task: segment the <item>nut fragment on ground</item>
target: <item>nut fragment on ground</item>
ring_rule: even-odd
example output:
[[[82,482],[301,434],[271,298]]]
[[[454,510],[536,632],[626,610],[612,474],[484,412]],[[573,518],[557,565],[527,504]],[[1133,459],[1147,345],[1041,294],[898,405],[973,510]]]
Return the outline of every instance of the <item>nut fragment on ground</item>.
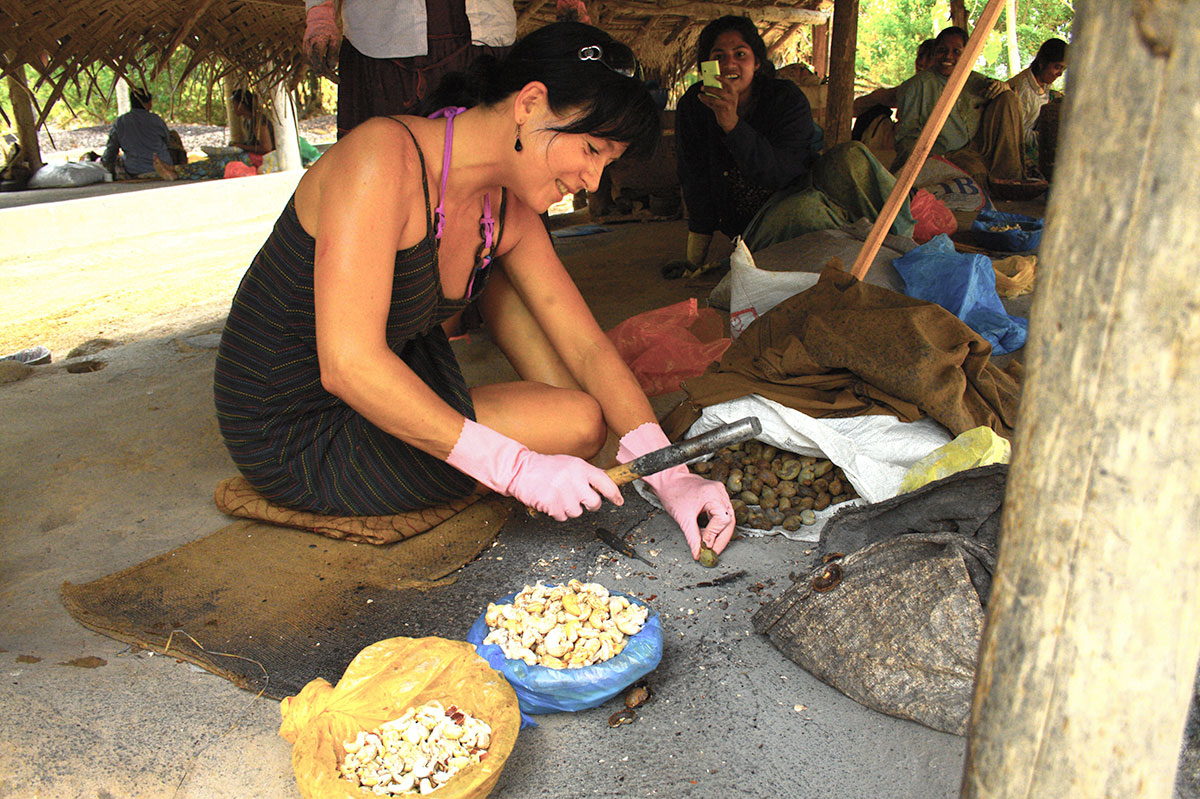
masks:
[[[452,705],[447,708],[437,701],[431,701],[417,708],[410,708],[399,718],[389,721],[370,731],[359,731],[357,737],[343,742],[344,756],[339,767],[343,778],[380,796],[412,792],[428,794],[450,781],[460,770],[486,758],[492,731],[490,725]]]
[[[547,586],[540,583],[526,587],[515,596],[511,604],[488,604],[484,622],[492,629],[482,643],[499,645],[507,658],[522,660],[529,665],[538,665],[558,669],[587,667],[614,657],[624,649],[628,638],[640,632],[648,617],[649,609],[620,596],[611,595],[605,586],[572,579],[566,585]]]

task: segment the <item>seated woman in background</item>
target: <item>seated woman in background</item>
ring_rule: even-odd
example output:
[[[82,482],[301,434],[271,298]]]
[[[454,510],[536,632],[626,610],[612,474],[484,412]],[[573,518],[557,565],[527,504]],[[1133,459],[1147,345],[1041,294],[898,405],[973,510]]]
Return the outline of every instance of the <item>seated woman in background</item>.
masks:
[[[889,164],[895,159],[895,122],[892,117],[897,102],[898,86],[882,87],[854,100],[853,107],[854,122],[851,138],[856,141],[862,141],[881,162]],[[935,39],[923,40],[917,48],[914,65],[914,74],[932,66]]]
[[[156,176],[155,158],[169,164],[172,159],[169,142],[170,133],[164,120],[152,111],[153,97],[148,91],[138,88],[130,88],[129,95],[131,110],[117,118],[110,132],[106,147],[101,159],[102,164],[117,176],[123,173],[132,178],[150,178]]]
[[[1020,181],[1026,179],[1021,142],[1021,118],[1018,100],[1008,85],[972,71],[929,154],[944,156],[972,176],[982,189],[995,190],[999,181]],[[968,36],[962,28],[952,26],[941,31],[937,37],[933,65],[904,82],[898,89],[898,121],[895,138],[897,157],[891,168],[897,173],[909,157],[923,128],[966,47]]]
[[[175,165],[156,159],[153,165],[156,172],[166,180],[192,180],[224,178],[228,164],[237,161],[256,167],[261,166],[264,155],[275,149],[274,130],[267,115],[260,109],[254,94],[242,88],[231,93],[231,104],[234,114],[245,122],[245,135],[242,139],[230,142],[230,146],[239,148],[242,152],[211,156],[197,161]]]
[[[1052,37],[1043,43],[1030,66],[1009,80],[1008,84],[1016,94],[1020,105],[1022,122],[1022,136],[1027,162],[1037,160],[1038,144],[1036,126],[1041,110],[1051,99],[1051,86],[1066,70],[1067,43],[1060,39]]]
[[[714,232],[719,230],[730,237],[741,236],[751,251],[813,231],[848,225],[861,216],[874,220],[895,180],[860,142],[846,142],[819,156],[819,130],[814,124],[807,97],[796,84],[774,77],[775,67],[767,58],[765,44],[751,19],[727,15],[708,24],[698,38],[697,64],[711,59],[719,62],[721,87],[691,86],[678,103],[675,122],[678,172],[688,216],[687,262],[672,261],[662,270],[667,278],[703,269]],[[912,218],[905,206],[892,231],[911,236]]]

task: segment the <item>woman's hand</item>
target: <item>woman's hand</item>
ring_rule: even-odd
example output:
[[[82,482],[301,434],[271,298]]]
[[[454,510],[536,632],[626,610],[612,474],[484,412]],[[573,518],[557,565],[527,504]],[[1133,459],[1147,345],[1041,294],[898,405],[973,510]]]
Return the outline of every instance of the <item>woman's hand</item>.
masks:
[[[447,463],[498,492],[515,498],[528,506],[545,513],[560,521],[580,516],[584,510],[598,511],[605,497],[616,505],[624,504],[620,489],[604,471],[579,458],[566,455],[545,455],[533,452],[518,442],[466,418],[459,439],[447,458]]]
[[[729,497],[722,484],[690,473],[686,466],[678,466],[643,478],[653,489],[667,511],[681,528],[689,545],[693,559],[698,559],[702,543],[718,554],[728,545],[735,528],[735,520]],[[658,424],[648,421],[621,437],[617,460],[628,462],[644,454],[669,445],[669,440]],[[698,518],[703,512],[709,519],[703,531],[699,529]]]
[[[739,119],[737,111],[739,94],[733,87],[722,84],[720,88],[704,86],[699,96],[699,101],[713,111],[718,125],[725,133],[729,133],[738,123]]]

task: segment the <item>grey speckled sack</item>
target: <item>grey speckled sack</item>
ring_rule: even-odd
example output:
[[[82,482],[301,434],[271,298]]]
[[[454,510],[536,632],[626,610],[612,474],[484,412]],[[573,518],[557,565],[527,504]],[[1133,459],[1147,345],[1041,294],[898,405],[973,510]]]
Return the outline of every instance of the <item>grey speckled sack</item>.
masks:
[[[822,535],[824,561],[754,615],[754,626],[788,657],[819,678],[867,707],[950,733],[966,735],[991,574],[995,569],[994,550],[1007,467],[990,466],[954,475],[885,502],[848,509],[831,519]],[[861,542],[864,546],[848,555],[829,551],[825,541]]]

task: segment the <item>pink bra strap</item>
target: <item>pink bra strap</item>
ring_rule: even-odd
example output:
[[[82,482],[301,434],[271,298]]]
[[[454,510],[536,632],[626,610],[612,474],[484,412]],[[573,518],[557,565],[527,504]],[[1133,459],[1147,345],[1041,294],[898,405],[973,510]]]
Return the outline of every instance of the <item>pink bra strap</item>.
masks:
[[[444,145],[443,168],[439,198],[439,202],[435,210],[436,225],[435,238],[440,241],[444,230],[445,222],[444,206],[447,181],[451,158],[453,139],[453,117],[465,111],[466,107],[457,107],[451,106],[439,110],[430,115],[430,120],[445,116],[446,120],[446,131]]]

